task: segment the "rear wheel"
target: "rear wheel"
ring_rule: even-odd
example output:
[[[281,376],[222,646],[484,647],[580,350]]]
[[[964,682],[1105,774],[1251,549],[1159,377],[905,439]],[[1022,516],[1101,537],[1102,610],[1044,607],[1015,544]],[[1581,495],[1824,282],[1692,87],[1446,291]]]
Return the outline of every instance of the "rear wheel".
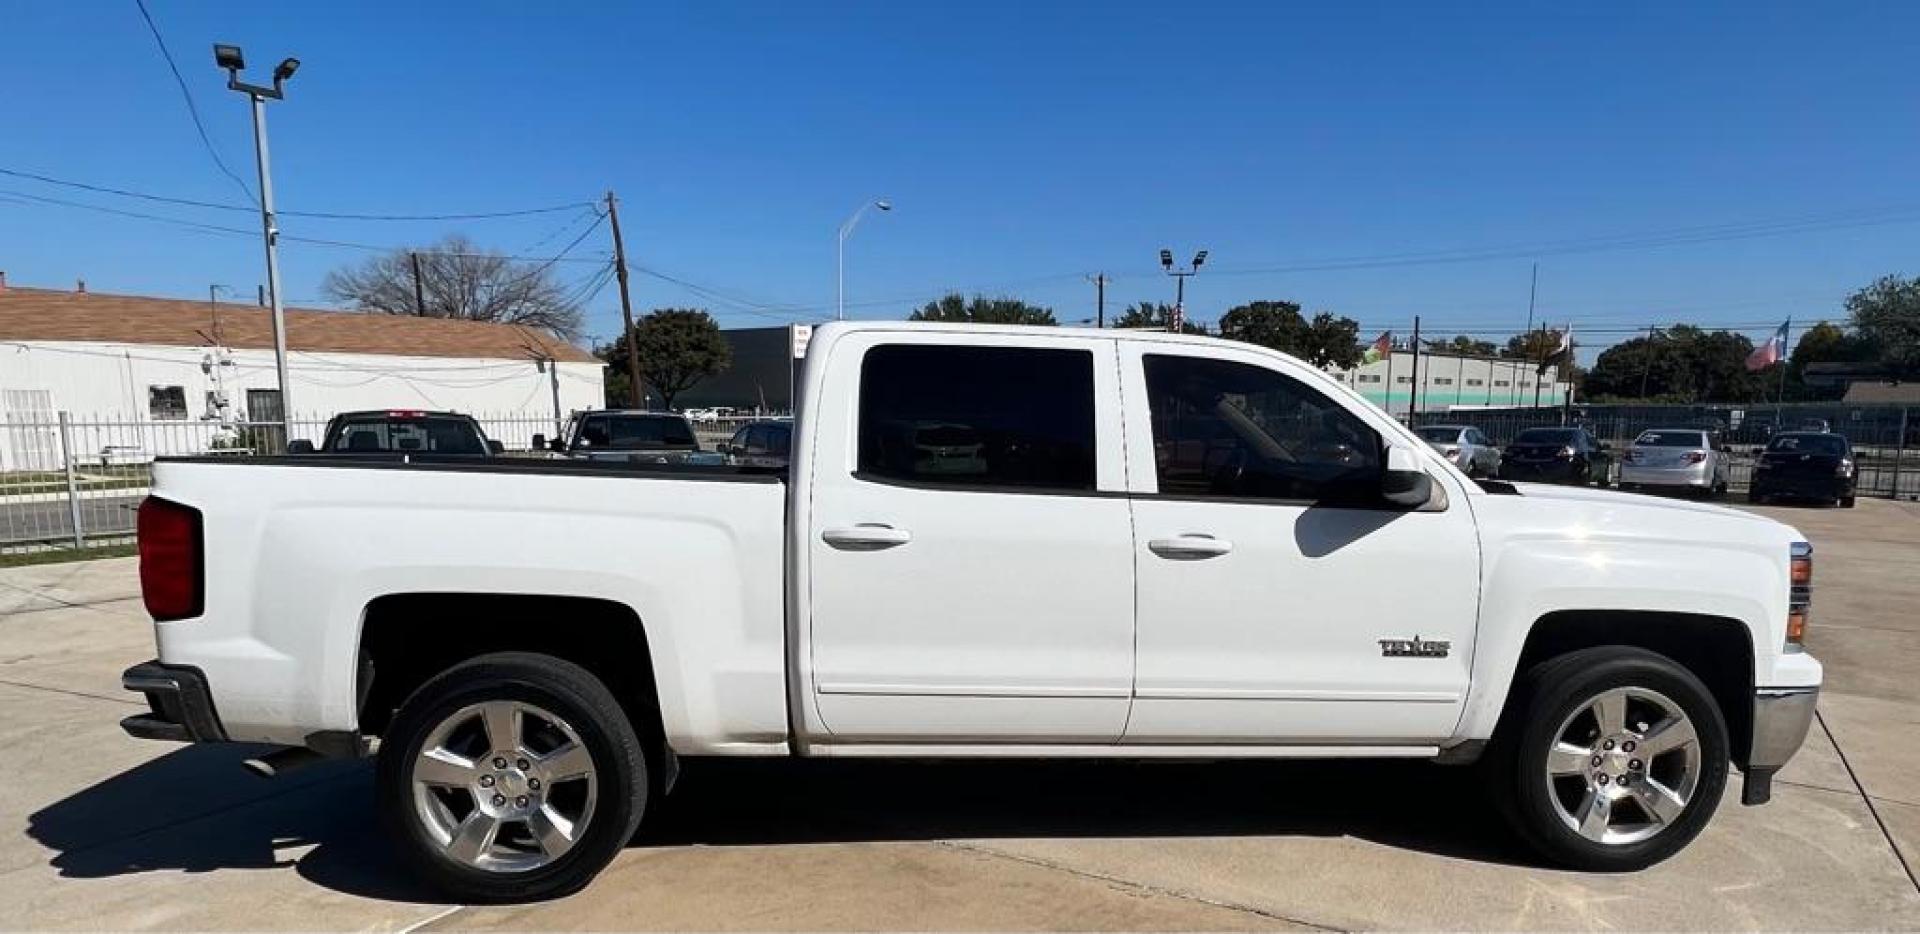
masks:
[[[526,900],[558,896],[580,889],[611,861],[636,830],[647,803],[648,777],[641,745],[619,703],[601,682],[584,668],[549,656],[503,652],[462,663],[431,679],[404,703],[382,741],[377,773],[380,806],[404,858],[434,886],[462,901]]]
[[[1519,833],[1543,856],[1567,867],[1596,871],[1629,871],[1652,865],[1679,851],[1702,830],[1719,804],[1728,776],[1729,741],[1723,716],[1704,684],[1667,657],[1635,648],[1610,646],[1573,652],[1539,664],[1518,683],[1495,765],[1510,791],[1508,813]]]
[[[1843,497],[1839,500],[1839,505],[1843,508],[1855,508],[1855,496],[1851,494]]]

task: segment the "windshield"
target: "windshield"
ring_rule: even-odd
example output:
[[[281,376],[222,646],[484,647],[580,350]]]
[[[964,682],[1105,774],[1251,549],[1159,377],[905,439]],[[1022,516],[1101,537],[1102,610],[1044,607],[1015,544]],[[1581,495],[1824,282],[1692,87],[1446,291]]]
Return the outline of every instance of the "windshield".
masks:
[[[613,450],[630,450],[672,448],[677,449],[698,449],[697,441],[685,419],[675,416],[599,414],[588,416],[583,420],[575,441],[574,447]]]
[[[484,455],[488,453],[485,439],[472,419],[459,416],[417,416],[381,413],[341,417],[333,423],[323,449],[330,452],[365,453],[427,453],[457,455]]]
[[[1563,445],[1577,442],[1578,431],[1574,429],[1548,428],[1535,428],[1522,431],[1514,439],[1515,444],[1556,444]]]
[[[1700,448],[1706,447],[1704,433],[1699,431],[1649,430],[1641,434],[1634,442],[1636,446]]]
[[[1416,433],[1425,441],[1436,443],[1454,443],[1458,441],[1462,430],[1455,427],[1445,427],[1433,426],[1416,429]]]
[[[1766,449],[1770,452],[1789,452],[1844,456],[1847,452],[1847,441],[1839,435],[1815,434],[1807,434],[1803,435],[1789,434],[1775,437]]]

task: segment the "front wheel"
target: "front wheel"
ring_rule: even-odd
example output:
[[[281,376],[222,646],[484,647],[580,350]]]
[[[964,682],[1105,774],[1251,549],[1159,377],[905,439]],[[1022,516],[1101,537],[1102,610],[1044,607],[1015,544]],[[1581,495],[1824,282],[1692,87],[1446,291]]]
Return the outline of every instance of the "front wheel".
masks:
[[[648,776],[641,744],[619,703],[600,680],[578,665],[545,655],[502,653],[475,658],[433,677],[403,704],[382,741],[377,771],[378,801],[403,857],[434,886],[461,901],[516,901],[561,896],[582,888],[615,857],[636,830],[647,803]]]
[[[1577,651],[1539,664],[1516,685],[1514,708],[1496,765],[1511,793],[1508,814],[1520,834],[1540,853],[1557,864],[1588,871],[1630,871],[1656,864],[1682,849],[1703,829],[1718,805],[1728,778],[1729,738],[1723,716],[1706,687],[1688,671],[1664,656],[1634,648],[1610,646]]]
[[[1839,505],[1843,508],[1855,508],[1855,496],[1851,494],[1840,498]]]

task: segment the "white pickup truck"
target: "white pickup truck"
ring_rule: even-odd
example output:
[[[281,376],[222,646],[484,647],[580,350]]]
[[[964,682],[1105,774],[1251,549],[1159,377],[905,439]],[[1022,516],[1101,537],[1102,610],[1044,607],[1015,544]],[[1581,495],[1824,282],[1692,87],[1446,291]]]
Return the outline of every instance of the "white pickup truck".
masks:
[[[1309,364],[1250,345],[1160,333],[893,323],[822,326],[806,353],[790,475],[542,460],[356,462],[349,458],[161,459],[139,518],[142,584],[160,655],[124,676],[152,707],[124,724],[136,737],[285,744],[256,768],[276,772],[309,757],[378,754],[378,794],[399,850],[433,882],[462,899],[536,898],[580,888],[628,841],[688,757],[1412,757],[1479,766],[1519,832],[1552,862],[1596,871],[1642,868],[1684,847],[1719,806],[1733,764],[1744,772],[1744,802],[1760,804],[1811,722],[1822,666],[1800,647],[1810,603],[1811,549],[1793,528],[1736,510],[1618,493],[1470,480],[1397,422]]]

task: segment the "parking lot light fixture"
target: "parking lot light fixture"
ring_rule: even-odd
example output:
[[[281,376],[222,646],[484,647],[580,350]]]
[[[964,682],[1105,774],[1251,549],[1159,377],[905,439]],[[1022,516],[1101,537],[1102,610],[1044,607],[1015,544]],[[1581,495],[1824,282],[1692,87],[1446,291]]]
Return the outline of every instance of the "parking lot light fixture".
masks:
[[[888,199],[877,199],[863,204],[839,227],[837,242],[837,266],[836,283],[837,287],[836,320],[845,320],[844,267],[844,249],[846,241],[868,208],[877,208],[883,212],[890,212],[893,206]]]
[[[284,83],[299,69],[299,59],[290,57],[283,60],[273,70],[271,87],[251,84],[240,79],[245,62],[242,50],[236,45],[214,44],[215,65],[227,71],[229,89],[246,94],[250,99],[253,122],[262,227],[267,263],[267,287],[270,304],[283,445],[290,438],[292,405],[287,362],[287,344],[277,248],[278,230],[275,218],[264,105],[265,100],[284,100]]]

